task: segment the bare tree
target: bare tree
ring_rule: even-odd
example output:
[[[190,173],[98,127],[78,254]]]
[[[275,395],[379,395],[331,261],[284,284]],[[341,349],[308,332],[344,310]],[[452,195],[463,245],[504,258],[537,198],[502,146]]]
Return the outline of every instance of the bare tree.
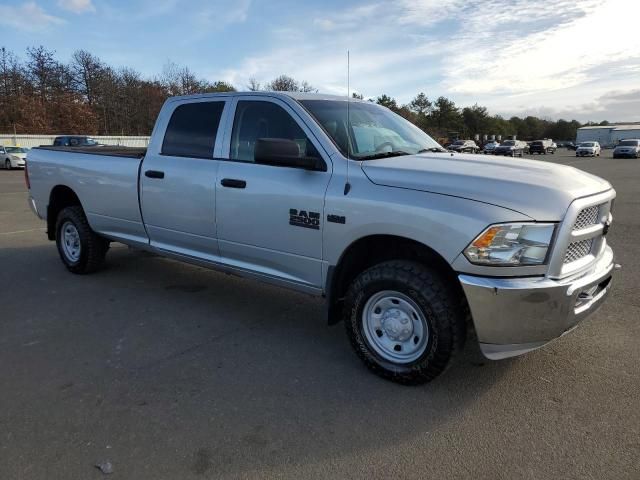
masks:
[[[289,76],[285,75],[280,75],[267,84],[265,85],[265,89],[272,91],[293,91],[291,92],[299,91],[299,83],[293,78]]]
[[[317,92],[318,90],[306,81],[299,82],[292,77],[283,74],[277,77],[265,85],[265,90],[274,91],[308,92]]]
[[[85,96],[89,105],[91,105],[95,102],[99,83],[104,72],[104,66],[101,61],[90,53],[84,50],[76,50],[72,57],[71,69],[76,88],[80,92]]]
[[[300,85],[300,91],[303,92],[310,92],[317,93],[318,91],[318,89],[317,89],[311,85],[305,80],[306,81],[302,81]]]
[[[253,77],[251,77],[247,86],[248,91],[259,91],[261,88],[261,84]]]

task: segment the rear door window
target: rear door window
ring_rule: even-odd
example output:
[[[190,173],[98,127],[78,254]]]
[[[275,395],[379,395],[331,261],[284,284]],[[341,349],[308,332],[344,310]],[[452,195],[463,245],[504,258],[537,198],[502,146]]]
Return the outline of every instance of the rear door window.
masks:
[[[189,103],[178,106],[173,112],[165,133],[161,153],[165,155],[184,157],[207,158],[213,158],[213,152],[217,133],[225,102],[221,101],[208,101],[204,102]]]

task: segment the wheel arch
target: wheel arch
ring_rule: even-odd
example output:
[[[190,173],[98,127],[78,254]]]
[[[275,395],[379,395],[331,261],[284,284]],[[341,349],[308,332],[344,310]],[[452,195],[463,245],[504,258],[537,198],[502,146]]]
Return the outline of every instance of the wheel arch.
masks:
[[[328,320],[329,325],[337,323],[342,319],[342,308],[344,296],[351,282],[363,271],[372,266],[385,261],[394,260],[408,260],[417,262],[434,269],[443,276],[458,297],[466,304],[466,298],[455,272],[450,265],[437,251],[425,244],[403,236],[382,234],[378,235],[369,235],[356,240],[345,249],[336,265],[329,267],[326,281],[325,294],[327,298]]]
[[[57,218],[60,211],[65,208],[71,206],[78,206],[82,207],[80,200],[76,193],[69,187],[65,185],[57,185],[51,190],[47,207],[47,236],[49,240],[55,240],[55,227]]]

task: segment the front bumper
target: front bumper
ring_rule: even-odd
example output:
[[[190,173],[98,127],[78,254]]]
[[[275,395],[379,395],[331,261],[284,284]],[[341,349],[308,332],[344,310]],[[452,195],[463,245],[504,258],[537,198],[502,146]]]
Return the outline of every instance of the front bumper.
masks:
[[[576,150],[576,156],[596,156],[596,152],[591,150]]]
[[[638,153],[634,151],[615,151],[614,149],[613,155],[614,157],[619,158],[636,158],[638,157]]]
[[[569,280],[554,280],[544,277],[510,278],[479,277],[462,274],[459,278],[468,301],[481,350],[487,358],[495,360],[519,355],[540,347],[571,330],[582,320],[599,308],[609,294],[615,265],[611,248],[607,246],[605,250],[589,271],[576,278]]]

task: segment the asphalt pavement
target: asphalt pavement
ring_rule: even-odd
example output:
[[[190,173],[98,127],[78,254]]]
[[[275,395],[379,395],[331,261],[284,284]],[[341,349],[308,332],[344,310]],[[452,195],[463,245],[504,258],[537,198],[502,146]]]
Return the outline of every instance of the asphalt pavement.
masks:
[[[105,270],[83,277],[66,272],[52,242],[47,241],[43,224],[28,209],[22,171],[0,171],[0,479],[98,479],[105,475],[94,465],[110,461],[113,479],[281,478],[639,479],[640,471],[640,160],[612,159],[608,150],[599,158],[579,158],[563,150],[542,159],[569,164],[608,179],[618,192],[609,240],[622,266],[607,304],[578,328],[545,348],[516,359],[494,362],[485,360],[471,341],[449,371],[432,383],[417,387],[400,386],[371,375],[352,352],[341,325],[327,327],[321,301],[304,295],[172,261],[117,245],[110,250]]]

